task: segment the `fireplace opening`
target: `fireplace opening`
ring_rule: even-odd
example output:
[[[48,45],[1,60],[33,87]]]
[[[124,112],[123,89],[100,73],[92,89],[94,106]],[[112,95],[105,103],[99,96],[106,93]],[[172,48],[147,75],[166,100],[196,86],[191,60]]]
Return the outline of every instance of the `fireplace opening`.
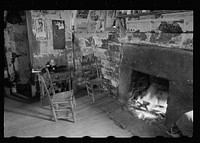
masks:
[[[133,70],[132,69],[131,81],[127,105],[129,110],[133,113],[133,115],[140,119],[146,120],[146,123],[150,123],[154,122],[159,123],[163,123],[165,119],[165,115],[167,108],[167,101],[169,93],[169,81],[166,79],[150,75],[140,72]]]

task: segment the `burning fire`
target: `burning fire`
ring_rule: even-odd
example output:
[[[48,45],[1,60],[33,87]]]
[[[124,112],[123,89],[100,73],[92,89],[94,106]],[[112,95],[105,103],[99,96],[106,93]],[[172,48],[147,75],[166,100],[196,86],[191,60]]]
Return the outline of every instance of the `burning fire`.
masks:
[[[163,119],[164,114],[165,115],[167,107],[167,101],[168,93],[163,91],[157,91],[153,84],[146,90],[145,94],[143,94],[137,97],[137,99],[134,99],[134,96],[130,98],[128,102],[129,108],[139,119],[155,119],[159,118],[159,117]]]

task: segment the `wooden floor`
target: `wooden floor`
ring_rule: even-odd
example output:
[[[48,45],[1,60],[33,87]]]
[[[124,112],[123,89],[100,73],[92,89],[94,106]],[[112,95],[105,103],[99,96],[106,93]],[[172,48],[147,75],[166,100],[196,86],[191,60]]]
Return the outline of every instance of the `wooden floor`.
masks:
[[[6,137],[15,136],[20,137],[29,136],[33,137],[34,136],[41,136],[43,137],[48,136],[52,136],[56,137],[60,136],[75,137],[92,136],[97,137],[95,136],[105,137],[109,136],[128,137],[133,136],[130,132],[122,129],[115,124],[104,112],[95,106],[91,101],[91,100],[87,95],[77,99],[77,109],[75,110],[76,114],[76,123],[71,123],[73,122],[62,120],[57,121],[59,122],[54,122],[51,118],[51,113],[49,109],[45,109],[40,106],[40,102],[28,103],[16,99],[11,97],[5,97],[4,114],[4,136]]]
[[[47,137],[57,137],[61,136],[72,137],[82,137],[86,136],[97,137],[109,137],[107,136],[124,137],[138,136],[143,137],[152,137],[160,135],[163,136],[167,136],[164,132],[164,128],[159,126],[153,127],[143,123],[145,122],[132,117],[129,113],[125,111],[122,104],[114,98],[105,96],[104,94],[99,94],[97,97],[96,102],[92,104],[92,99],[86,95],[76,99],[77,103],[77,108],[75,109],[76,117],[76,124],[69,121],[62,120],[58,120],[58,122],[55,122],[51,119],[52,115],[49,108],[42,108],[39,101],[35,102],[30,102],[9,96],[5,96],[4,109],[4,136],[7,137],[15,136],[20,137],[32,137],[36,136]]]

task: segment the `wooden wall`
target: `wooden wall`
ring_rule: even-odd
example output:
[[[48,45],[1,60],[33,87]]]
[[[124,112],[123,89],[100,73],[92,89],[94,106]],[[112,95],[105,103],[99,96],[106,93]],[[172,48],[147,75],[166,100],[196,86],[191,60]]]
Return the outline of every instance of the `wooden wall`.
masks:
[[[26,84],[28,83],[31,76],[30,74],[31,70],[30,65],[30,58],[28,41],[27,30],[26,20],[25,13],[20,14],[22,21],[18,23],[14,24],[7,22],[7,25],[5,29],[4,30],[4,44],[6,57],[8,68],[9,73],[10,77],[11,78],[17,82],[21,83],[22,84]],[[12,57],[16,56],[14,62],[14,66],[16,67],[13,67],[12,58]],[[16,75],[16,79],[14,79],[15,77]]]

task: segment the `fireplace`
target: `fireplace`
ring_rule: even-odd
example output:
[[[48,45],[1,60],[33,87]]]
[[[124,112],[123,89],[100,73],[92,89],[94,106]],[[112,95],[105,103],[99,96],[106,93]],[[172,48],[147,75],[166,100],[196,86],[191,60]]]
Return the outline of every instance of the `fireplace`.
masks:
[[[158,46],[150,45],[129,45],[125,44],[127,45],[123,45],[123,52],[122,61],[120,67],[119,90],[119,100],[127,105],[131,110],[131,106],[135,109],[141,110],[137,112],[135,112],[139,118],[144,119],[144,115],[138,112],[144,111],[155,117],[164,123],[167,128],[170,128],[174,122],[180,118],[183,114],[193,109],[193,52],[180,49],[176,48],[170,48]],[[161,102],[158,98],[162,98]],[[159,109],[160,107],[159,111],[155,111]]]
[[[164,121],[167,108],[167,100],[169,96],[169,81],[166,79],[157,77],[140,72],[133,70],[132,69],[131,76],[131,83],[130,85],[128,99],[126,104],[128,108],[133,114],[135,116],[146,121],[151,124],[153,122],[159,123],[163,123]]]

